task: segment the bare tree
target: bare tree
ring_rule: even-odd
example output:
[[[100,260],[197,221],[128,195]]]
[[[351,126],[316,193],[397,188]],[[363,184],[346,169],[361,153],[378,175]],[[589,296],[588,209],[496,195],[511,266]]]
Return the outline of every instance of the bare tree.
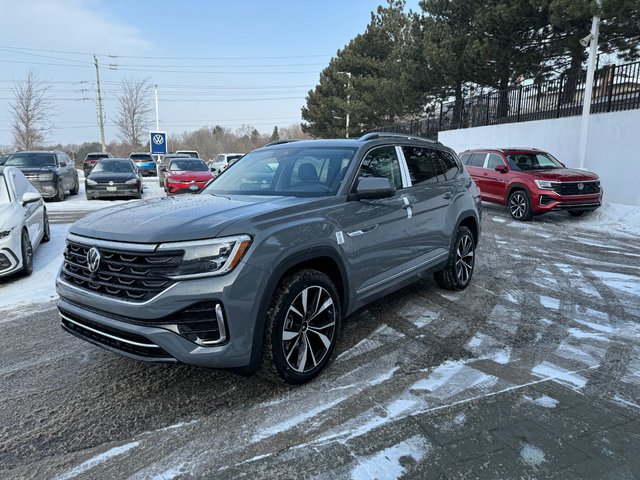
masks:
[[[117,111],[115,122],[119,132],[119,137],[124,144],[130,146],[133,151],[141,145],[143,136],[148,130],[151,123],[151,114],[152,110],[150,98],[150,94],[151,86],[147,80],[126,79],[122,81],[121,92],[117,97],[118,103]]]
[[[53,105],[48,97],[49,83],[40,78],[36,70],[30,70],[24,80],[15,84],[13,89],[14,100],[10,107],[12,135],[15,148],[19,150],[29,150],[43,145],[52,128],[51,119],[55,113]]]

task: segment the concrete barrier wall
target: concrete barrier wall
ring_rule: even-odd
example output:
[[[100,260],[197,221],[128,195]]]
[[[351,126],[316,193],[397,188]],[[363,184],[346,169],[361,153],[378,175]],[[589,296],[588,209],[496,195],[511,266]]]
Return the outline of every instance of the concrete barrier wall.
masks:
[[[630,111],[594,114],[590,118],[587,151],[584,168],[600,175],[606,202],[640,206],[640,109]],[[459,152],[472,148],[533,147],[548,151],[570,168],[577,168],[579,164],[578,149],[581,117],[562,118],[473,128],[440,132],[439,141]]]

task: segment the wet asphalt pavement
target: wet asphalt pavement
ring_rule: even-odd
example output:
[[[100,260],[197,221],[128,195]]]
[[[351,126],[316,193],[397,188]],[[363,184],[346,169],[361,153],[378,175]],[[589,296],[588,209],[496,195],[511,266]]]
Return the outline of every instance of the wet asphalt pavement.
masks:
[[[333,362],[317,380],[298,388],[271,384],[255,376],[246,378],[227,372],[175,365],[152,365],[130,361],[81,341],[62,331],[53,303],[0,315],[0,478],[364,478],[640,478],[640,238],[631,235],[597,231],[564,214],[551,214],[528,224],[513,222],[504,210],[487,205],[474,277],[467,291],[456,293],[441,291],[429,277],[378,302],[348,318]]]

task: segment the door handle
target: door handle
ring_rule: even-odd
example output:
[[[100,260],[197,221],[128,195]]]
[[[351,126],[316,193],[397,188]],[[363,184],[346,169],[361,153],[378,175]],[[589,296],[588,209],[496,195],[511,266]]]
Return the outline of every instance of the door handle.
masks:
[[[450,192],[446,192],[441,196],[445,199],[449,199],[452,198],[452,193]]]

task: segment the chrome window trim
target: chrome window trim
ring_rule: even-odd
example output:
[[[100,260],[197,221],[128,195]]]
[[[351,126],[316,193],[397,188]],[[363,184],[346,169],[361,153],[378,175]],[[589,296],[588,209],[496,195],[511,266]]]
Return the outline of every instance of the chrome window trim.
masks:
[[[412,184],[410,177],[410,175],[402,147],[403,146],[396,145],[395,147],[398,160],[400,164],[401,175],[403,183],[403,188],[411,188]]]

